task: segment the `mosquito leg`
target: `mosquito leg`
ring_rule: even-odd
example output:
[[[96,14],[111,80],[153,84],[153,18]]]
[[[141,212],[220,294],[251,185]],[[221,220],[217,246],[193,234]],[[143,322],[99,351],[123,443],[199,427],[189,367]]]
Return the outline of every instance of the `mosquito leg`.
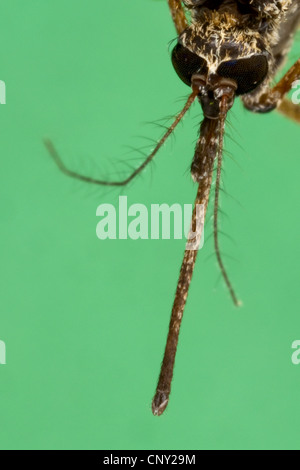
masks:
[[[202,205],[204,213],[204,217],[207,208],[212,179],[214,163],[218,145],[219,121],[205,118],[201,126],[201,133],[196,148],[195,155],[192,166],[192,172],[193,178],[199,184],[192,217],[191,232],[196,230],[196,241],[194,249],[189,247],[190,240],[189,240],[185,251],[178,282],[169,326],[169,330],[161,370],[155,395],[152,402],[152,411],[154,415],[161,415],[167,406],[171,389],[171,384],[181,322],[191,280],[197,255],[199,243],[201,238],[203,225],[197,230],[198,226],[197,215],[197,206]]]
[[[181,0],[168,0],[168,2],[172,17],[176,30],[179,36],[188,26],[188,24],[182,4]]]
[[[293,103],[293,102],[286,98],[285,97],[277,108],[278,111],[282,114],[298,123],[300,123],[300,105],[298,104]]]
[[[47,139],[44,140],[44,143],[50,155],[62,173],[68,176],[85,182],[94,184],[98,185],[111,186],[123,186],[127,184],[131,181],[149,164],[170,135],[171,135],[194,101],[197,95],[197,90],[192,92],[187,101],[184,107],[181,111],[176,117],[173,123],[167,130],[167,131],[161,139],[157,144],[155,148],[149,156],[145,159],[143,163],[130,174],[126,179],[119,181],[108,181],[96,179],[92,177],[86,176],[73,171],[67,168],[61,158],[53,144],[51,140]]]
[[[271,89],[262,91],[261,94],[254,93],[242,97],[242,101],[247,109],[254,112],[263,113],[271,111],[276,108],[280,107],[281,104],[285,96],[291,89],[293,84],[296,80],[300,79],[300,59],[299,58],[291,68],[288,71],[278,83]]]

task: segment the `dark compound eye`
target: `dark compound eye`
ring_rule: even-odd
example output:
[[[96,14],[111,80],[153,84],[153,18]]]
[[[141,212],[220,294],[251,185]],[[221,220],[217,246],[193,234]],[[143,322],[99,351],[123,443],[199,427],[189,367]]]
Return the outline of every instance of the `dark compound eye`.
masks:
[[[217,70],[217,74],[222,77],[232,79],[236,81],[238,85],[236,93],[238,95],[248,93],[255,89],[260,84],[261,84],[266,77],[268,72],[268,63],[267,58],[263,55],[255,55],[249,58],[248,58],[222,62]]]
[[[194,74],[203,73],[203,74],[207,72],[207,63],[204,59],[193,53],[186,48],[180,44],[177,44],[172,52],[172,62],[175,70],[178,75],[182,81],[186,84],[190,86],[191,84],[191,79]]]

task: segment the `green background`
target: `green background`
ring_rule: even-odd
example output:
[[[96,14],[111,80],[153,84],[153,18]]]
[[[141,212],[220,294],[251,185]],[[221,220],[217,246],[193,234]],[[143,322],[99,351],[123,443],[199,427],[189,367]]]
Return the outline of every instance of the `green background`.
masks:
[[[222,194],[221,230],[232,238],[221,236],[221,243],[229,273],[244,306],[240,309],[234,308],[216,265],[211,235],[212,221],[207,222],[205,248],[200,252],[183,321],[171,399],[165,415],[153,418],[150,408],[160,366],[177,278],[184,248],[184,241],[99,241],[96,236],[96,207],[103,202],[116,204],[120,192],[85,185],[62,176],[45,151],[41,138],[51,136],[69,166],[90,175],[109,177],[127,174],[126,161],[135,167],[142,157],[125,146],[142,147],[150,143],[138,135],[158,139],[163,131],[152,122],[179,111],[188,90],[172,70],[167,43],[176,37],[165,1],[146,0],[88,1],[53,0],[1,1],[1,76],[7,87],[7,105],[0,107],[1,132],[0,187],[1,240],[0,339],[6,342],[8,364],[0,366],[0,448],[45,449],[300,449],[300,366],[291,364],[292,342],[300,338],[299,296],[299,127],[278,114],[253,115],[236,103],[229,119],[223,179],[227,194]],[[188,173],[202,111],[197,104],[143,175],[122,192],[131,203],[192,203],[196,189]],[[292,50],[291,59],[299,58],[300,43]]]

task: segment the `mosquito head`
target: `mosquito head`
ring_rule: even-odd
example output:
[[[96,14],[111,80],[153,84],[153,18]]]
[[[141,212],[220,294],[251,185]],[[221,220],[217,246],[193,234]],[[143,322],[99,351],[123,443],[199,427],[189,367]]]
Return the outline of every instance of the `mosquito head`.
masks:
[[[270,55],[257,30],[244,29],[238,24],[237,19],[230,15],[214,11],[208,13],[205,8],[202,19],[192,24],[179,36],[178,41],[172,52],[172,62],[176,72],[183,82],[195,89],[195,86],[199,84],[199,97],[205,116],[209,118],[217,118],[219,114],[220,93],[230,88],[230,94],[235,96],[250,93],[260,86],[268,78],[271,61]]]

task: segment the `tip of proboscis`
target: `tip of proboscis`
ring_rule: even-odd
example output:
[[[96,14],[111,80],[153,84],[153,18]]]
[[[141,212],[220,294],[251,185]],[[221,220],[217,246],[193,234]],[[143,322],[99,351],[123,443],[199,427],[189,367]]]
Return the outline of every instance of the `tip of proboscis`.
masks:
[[[165,410],[168,404],[169,400],[169,399],[166,393],[164,392],[160,392],[158,391],[155,395],[152,402],[152,412],[154,416],[160,416]]]

